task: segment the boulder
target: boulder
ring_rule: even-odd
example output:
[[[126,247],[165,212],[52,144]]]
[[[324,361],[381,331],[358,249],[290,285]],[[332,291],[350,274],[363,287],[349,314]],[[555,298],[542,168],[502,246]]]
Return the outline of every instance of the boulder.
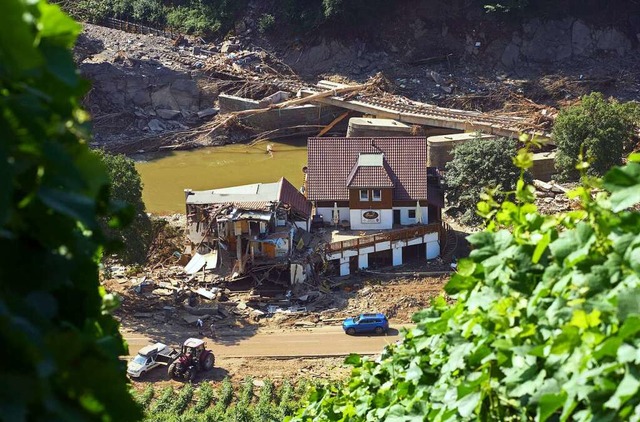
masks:
[[[145,107],[151,104],[151,97],[148,88],[145,88],[129,93],[129,98],[132,103],[137,106],[141,107]]]
[[[169,107],[172,109],[183,109],[195,111],[199,108],[199,90],[195,81],[190,79],[176,79],[171,85],[170,92],[178,106],[179,107]]]
[[[171,92],[170,86],[166,85],[151,92],[151,104],[153,108],[158,109],[179,109],[180,107],[173,96]]]
[[[533,61],[538,62],[553,63],[571,57],[572,51],[571,34],[572,20],[568,18],[561,20],[552,20],[544,22],[535,19],[524,25],[525,38],[521,50],[522,55]]]
[[[160,132],[164,130],[165,128],[164,124],[159,120],[157,119],[152,119],[148,124],[149,129],[154,132]]]
[[[533,182],[534,187],[540,190],[545,191],[551,191],[553,187],[551,184],[537,179],[534,179]]]
[[[208,108],[197,112],[197,114],[198,118],[202,118],[215,115],[219,112],[219,110],[215,108]]]
[[[165,119],[170,120],[175,118],[181,115],[181,113],[179,110],[165,109],[157,109],[156,112],[159,117]]]
[[[631,49],[631,42],[623,33],[614,28],[610,28],[602,30],[594,31],[597,49],[607,51],[616,51],[621,56]]]
[[[501,57],[501,61],[503,65],[509,68],[512,68],[516,66],[520,59],[520,50],[519,46],[512,42],[505,47]]]
[[[581,20],[574,21],[572,28],[572,33],[571,37],[572,43],[572,51],[574,55],[587,56],[593,52],[594,48],[594,42],[591,29]]]

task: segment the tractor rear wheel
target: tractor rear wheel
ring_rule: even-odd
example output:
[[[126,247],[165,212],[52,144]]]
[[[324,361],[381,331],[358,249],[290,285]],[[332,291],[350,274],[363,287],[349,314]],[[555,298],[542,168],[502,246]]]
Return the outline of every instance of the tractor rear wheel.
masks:
[[[207,371],[211,370],[214,366],[215,362],[215,358],[213,354],[209,352],[203,360],[202,363],[202,369],[203,371]]]
[[[170,364],[167,371],[168,375],[172,380],[175,376],[176,363],[174,362]]]

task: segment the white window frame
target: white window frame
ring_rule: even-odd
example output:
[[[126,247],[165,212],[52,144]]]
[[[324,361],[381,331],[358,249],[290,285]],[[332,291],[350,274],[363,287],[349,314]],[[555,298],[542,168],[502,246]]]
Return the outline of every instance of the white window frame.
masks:
[[[381,201],[382,199],[382,190],[380,189],[372,189],[372,201]],[[377,198],[376,196],[376,191],[378,194]]]
[[[359,195],[360,201],[368,201],[369,199],[369,190],[367,189],[360,189],[359,191]]]

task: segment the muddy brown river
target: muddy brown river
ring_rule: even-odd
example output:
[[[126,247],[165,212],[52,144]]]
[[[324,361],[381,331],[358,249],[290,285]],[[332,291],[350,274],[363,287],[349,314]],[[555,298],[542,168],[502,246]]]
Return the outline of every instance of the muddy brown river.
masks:
[[[184,189],[203,190],[262,182],[267,183],[278,181],[282,177],[286,177],[295,187],[301,187],[303,180],[302,167],[306,165],[307,157],[306,138],[285,143],[269,141],[261,142],[251,145],[236,144],[185,151],[176,151],[168,153],[141,154],[133,156],[144,185],[143,198],[148,212],[159,214],[167,214],[185,211],[184,200]],[[272,155],[267,152],[268,144],[272,145]]]

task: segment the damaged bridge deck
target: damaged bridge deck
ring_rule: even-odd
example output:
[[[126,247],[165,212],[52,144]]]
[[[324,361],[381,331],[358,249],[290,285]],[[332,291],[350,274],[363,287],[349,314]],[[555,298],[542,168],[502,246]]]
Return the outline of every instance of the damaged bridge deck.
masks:
[[[405,123],[467,131],[480,131],[501,136],[516,137],[526,129],[527,123],[524,119],[512,116],[498,116],[485,113],[445,108],[413,101],[398,97],[384,98],[373,98],[361,96],[356,99],[348,99],[337,96],[326,96],[313,101],[325,105],[335,106],[380,118],[389,118]],[[299,90],[303,97],[311,96],[323,91],[328,91],[348,87],[348,85],[338,84],[328,81],[321,81],[315,88],[304,88]]]

